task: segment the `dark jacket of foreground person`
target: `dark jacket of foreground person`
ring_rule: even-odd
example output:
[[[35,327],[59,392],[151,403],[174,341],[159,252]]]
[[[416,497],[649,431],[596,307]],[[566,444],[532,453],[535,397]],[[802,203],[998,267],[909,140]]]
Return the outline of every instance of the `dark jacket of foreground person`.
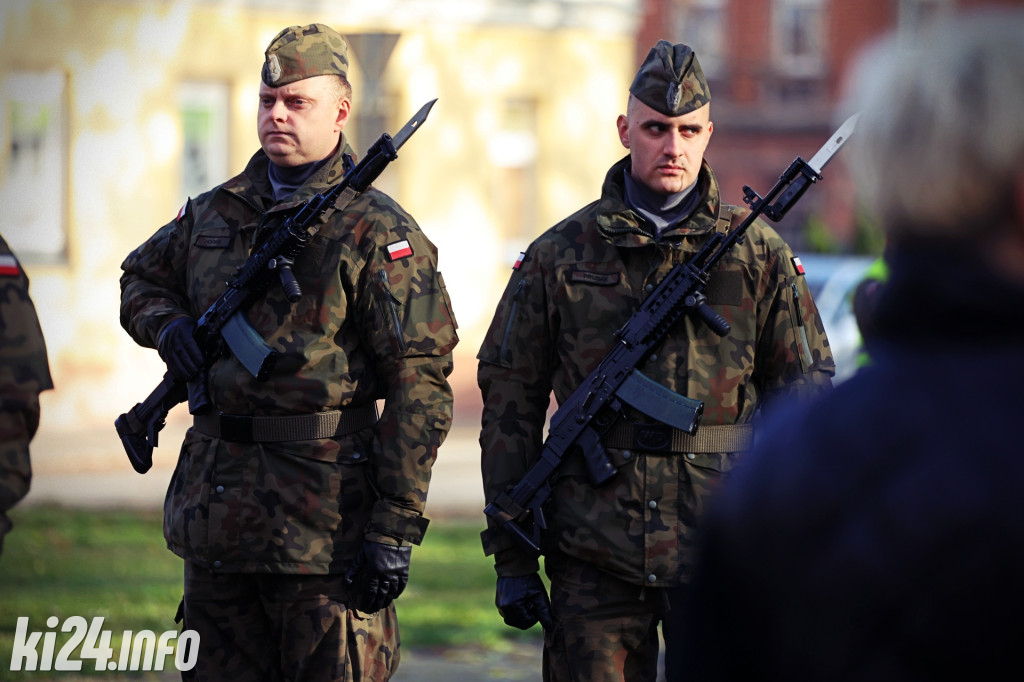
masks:
[[[1019,668],[1017,650],[1024,636],[1024,452],[1020,432],[1024,401],[1018,382],[1024,375],[1024,290],[995,277],[987,268],[958,254],[919,249],[894,256],[891,281],[879,300],[878,339],[869,349],[876,362],[814,405],[801,407],[776,425],[718,498],[708,518],[706,555],[694,583],[690,633],[683,641],[692,680],[865,680],[1006,679],[1004,670]]]

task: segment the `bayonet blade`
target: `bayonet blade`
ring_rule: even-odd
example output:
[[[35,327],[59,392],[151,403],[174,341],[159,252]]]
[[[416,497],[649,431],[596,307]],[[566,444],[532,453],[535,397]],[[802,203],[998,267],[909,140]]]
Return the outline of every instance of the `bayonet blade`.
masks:
[[[395,150],[399,149],[425,121],[430,110],[437,100],[436,98],[423,105],[417,113],[404,125],[400,131],[393,136],[392,140]]]
[[[846,142],[854,132],[859,115],[859,112],[849,117],[814,155],[808,163],[816,173],[820,173],[823,168]]]

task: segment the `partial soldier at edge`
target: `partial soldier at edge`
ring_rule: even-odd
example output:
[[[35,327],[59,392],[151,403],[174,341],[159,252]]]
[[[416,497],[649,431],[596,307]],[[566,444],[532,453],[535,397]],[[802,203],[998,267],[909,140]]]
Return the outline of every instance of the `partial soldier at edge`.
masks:
[[[32,474],[29,445],[39,426],[40,414],[39,393],[53,388],[44,339],[35,308],[29,294],[29,281],[19,261],[0,235],[0,553],[2,549],[4,537],[11,529],[12,523],[6,514],[29,492]]]

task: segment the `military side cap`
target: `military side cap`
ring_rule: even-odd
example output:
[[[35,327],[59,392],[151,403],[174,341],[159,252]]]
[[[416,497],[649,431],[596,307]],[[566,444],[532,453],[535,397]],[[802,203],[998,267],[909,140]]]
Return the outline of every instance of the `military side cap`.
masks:
[[[681,44],[673,44],[661,39],[651,50],[638,71],[629,92],[646,105],[667,116],[679,116],[700,108],[710,102],[710,90],[695,54],[689,46]]]
[[[271,42],[266,49],[262,75],[263,82],[272,87],[278,87],[300,80],[321,75],[339,75],[347,78],[348,60],[348,45],[344,38],[333,29],[323,24],[316,23],[304,26],[291,26],[281,31]]]

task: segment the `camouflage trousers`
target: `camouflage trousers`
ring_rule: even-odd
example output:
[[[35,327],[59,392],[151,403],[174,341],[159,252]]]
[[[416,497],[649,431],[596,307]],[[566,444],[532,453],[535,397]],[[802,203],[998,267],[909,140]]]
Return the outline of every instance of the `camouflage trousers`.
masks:
[[[184,680],[247,682],[297,682],[304,681],[383,682],[393,676],[399,665],[399,635],[394,603],[373,615],[345,607],[349,595],[342,575],[233,574],[213,573],[186,560],[182,627],[199,633],[199,653],[196,668],[182,675]]]
[[[676,679],[677,664],[671,643],[680,637],[683,589],[649,588],[623,581],[586,563],[563,556],[547,556],[544,567],[550,580],[550,593],[554,630],[544,632],[543,679],[547,682],[655,682],[658,678],[659,622],[666,644],[665,679]]]

